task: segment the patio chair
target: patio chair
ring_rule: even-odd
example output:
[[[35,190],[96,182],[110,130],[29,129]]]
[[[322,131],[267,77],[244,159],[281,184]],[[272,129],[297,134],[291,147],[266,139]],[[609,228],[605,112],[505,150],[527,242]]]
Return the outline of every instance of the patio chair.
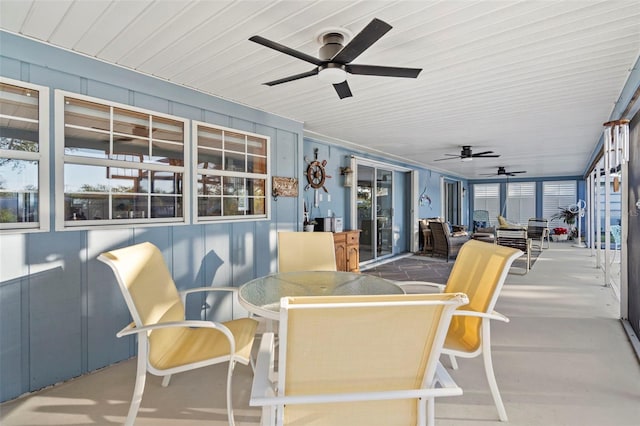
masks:
[[[231,394],[233,369],[236,362],[248,365],[257,322],[249,317],[221,323],[209,321],[185,320],[185,310],[184,305],[187,294],[200,291],[223,292],[236,292],[236,288],[195,288],[179,293],[159,249],[151,243],[147,242],[100,254],[98,258],[112,269],[131,315],[133,322],[117,333],[117,337],[136,335],[138,343],[136,383],[126,422],[127,426],[133,425],[142,399],[147,371],[158,376],[163,376],[162,386],[168,386],[172,374],[228,361],[226,395],[229,425],[234,424]]]
[[[257,359],[250,406],[262,406],[262,425],[347,425],[351,426],[400,425],[432,425],[434,421],[434,397],[461,395],[462,391],[454,382],[438,360],[453,310],[469,301],[465,295],[459,294],[348,296],[285,298],[281,299],[278,368],[274,374],[274,350],[273,335],[268,333],[263,336]]]
[[[337,271],[335,249],[333,237],[333,233],[329,232],[291,232],[283,231],[278,233],[278,272],[285,272],[308,271]]]
[[[440,221],[430,221],[429,225],[432,232],[433,244],[432,254],[445,257],[448,262],[451,258],[455,258],[463,244],[467,242],[470,238],[465,231],[460,233],[462,234],[457,236],[451,234],[448,224]]]
[[[515,248],[521,251],[526,255],[525,259],[526,263],[523,275],[529,271],[531,266],[531,239],[530,239],[526,228],[518,228],[514,229],[508,228],[498,228],[496,231],[496,238],[495,243],[498,245]]]
[[[491,228],[489,213],[487,210],[474,210],[472,218],[473,222],[473,232],[481,232],[478,230],[482,229],[483,230]]]
[[[545,238],[547,242],[547,248],[551,247],[550,246],[550,231],[548,221],[546,218],[530,218],[528,221],[527,233],[529,238],[531,238],[533,248],[533,241],[540,241],[538,248],[541,250],[545,248],[544,245]]]
[[[416,281],[395,282],[405,288],[410,288],[415,291],[422,286],[436,287],[445,293],[464,292],[469,298],[469,303],[456,311],[449,328],[442,352],[449,356],[453,370],[458,368],[456,357],[469,358],[483,356],[486,377],[501,421],[507,421],[508,417],[497,386],[492,362],[490,334],[490,320],[509,322],[508,317],[493,311],[510,267],[514,260],[523,254],[522,250],[473,240],[463,246],[454,264],[446,285]]]

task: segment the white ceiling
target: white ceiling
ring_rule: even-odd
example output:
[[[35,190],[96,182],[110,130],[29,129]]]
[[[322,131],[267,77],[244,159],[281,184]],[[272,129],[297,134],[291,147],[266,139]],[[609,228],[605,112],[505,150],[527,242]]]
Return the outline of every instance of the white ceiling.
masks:
[[[640,0],[574,1],[381,1],[204,1],[170,0],[145,1],[1,0],[0,9],[1,28],[302,122],[307,133],[433,169],[473,179],[505,165],[508,170],[528,170],[522,177],[581,175],[636,61],[640,51]],[[417,79],[349,75],[348,81],[354,96],[340,100],[331,86],[311,77],[271,87],[261,83],[313,69],[313,65],[248,41],[249,36],[259,35],[317,57],[316,35],[325,28],[343,27],[355,35],[375,17],[389,23],[394,28],[353,62],[364,64],[424,68]],[[449,154],[459,154],[462,145],[471,145],[475,152],[491,150],[502,157],[464,162],[455,160],[432,162]]]

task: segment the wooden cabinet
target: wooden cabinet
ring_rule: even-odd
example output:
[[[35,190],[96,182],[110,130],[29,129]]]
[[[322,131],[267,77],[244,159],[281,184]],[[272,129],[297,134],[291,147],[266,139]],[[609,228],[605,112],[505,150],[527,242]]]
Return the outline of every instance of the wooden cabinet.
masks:
[[[334,240],[337,271],[359,272],[359,230],[351,230],[347,231],[334,233]]]

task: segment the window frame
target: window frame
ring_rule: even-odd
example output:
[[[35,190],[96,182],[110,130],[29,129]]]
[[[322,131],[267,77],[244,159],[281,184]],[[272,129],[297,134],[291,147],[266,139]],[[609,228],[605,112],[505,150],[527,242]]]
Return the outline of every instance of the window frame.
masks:
[[[268,136],[200,121],[192,120],[192,126],[191,130],[192,138],[192,160],[191,164],[192,172],[192,199],[193,223],[215,223],[256,221],[271,220],[271,194],[272,190],[271,173],[271,155],[270,146],[271,138]],[[249,179],[264,179],[264,185],[265,189],[264,200],[265,214],[205,216],[199,216],[199,209],[198,178],[203,174],[213,176]],[[198,167],[199,157],[199,130],[200,128],[237,134],[241,134],[247,137],[257,138],[265,140],[265,162],[266,170],[265,174],[242,171],[230,171],[224,170],[206,169]],[[245,149],[244,154],[246,158],[249,154],[246,146],[247,141],[245,137]],[[227,152],[223,148],[220,152]]]
[[[62,90],[55,90],[55,138],[57,142],[55,152],[55,172],[56,182],[55,189],[56,231],[73,230],[100,229],[121,229],[127,227],[141,227],[183,225],[190,223],[190,204],[189,196],[191,192],[189,175],[190,153],[189,145],[190,137],[190,128],[188,119],[137,107],[79,94]],[[109,167],[154,172],[182,173],[182,192],[180,197],[182,204],[182,217],[170,217],[152,218],[147,215],[141,218],[86,220],[74,221],[65,219],[65,167],[69,164],[89,166]],[[135,114],[140,114],[180,122],[183,131],[182,144],[182,166],[166,165],[150,162],[135,162],[117,159],[103,158],[95,158],[87,156],[77,156],[65,154],[65,139],[66,119],[65,101],[67,97],[108,107],[110,111],[109,121],[113,122],[114,108]],[[113,144],[114,128],[112,124],[110,129],[104,133],[109,135],[111,146]],[[110,190],[107,194],[111,205],[114,195],[119,194]],[[151,196],[152,192],[146,192]]]
[[[46,232],[50,230],[51,215],[50,204],[50,132],[50,91],[48,87],[0,76],[1,83],[19,87],[29,90],[38,91],[38,152],[30,152],[7,150],[0,149],[0,157],[20,160],[37,161],[38,167],[38,221],[30,222],[0,223],[0,234],[17,233]]]

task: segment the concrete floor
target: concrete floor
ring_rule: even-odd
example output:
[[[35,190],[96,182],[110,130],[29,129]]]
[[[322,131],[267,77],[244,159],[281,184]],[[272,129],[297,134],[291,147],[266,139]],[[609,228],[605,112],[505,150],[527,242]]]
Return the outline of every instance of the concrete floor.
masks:
[[[602,285],[602,271],[595,269],[595,259],[589,256],[589,250],[572,248],[569,243],[552,243],[550,249],[545,250],[527,275],[509,275],[496,309],[511,319],[509,324],[495,323],[492,329],[493,357],[497,377],[511,426],[640,426],[640,364],[619,320],[619,304],[611,289]],[[135,361],[129,360],[82,377],[0,405],[0,422],[3,426],[68,425],[102,425],[123,424],[134,384]],[[160,378],[149,376],[136,426],[185,425],[227,425],[224,393],[225,365],[219,365],[174,376],[168,389],[160,387]],[[500,425],[485,379],[481,359],[459,360],[460,369],[451,373],[464,391],[464,396],[439,399],[436,403],[436,425],[443,426]],[[238,365],[234,380],[234,402],[237,425],[254,425],[259,423],[260,410],[247,406],[252,377],[250,368]]]

